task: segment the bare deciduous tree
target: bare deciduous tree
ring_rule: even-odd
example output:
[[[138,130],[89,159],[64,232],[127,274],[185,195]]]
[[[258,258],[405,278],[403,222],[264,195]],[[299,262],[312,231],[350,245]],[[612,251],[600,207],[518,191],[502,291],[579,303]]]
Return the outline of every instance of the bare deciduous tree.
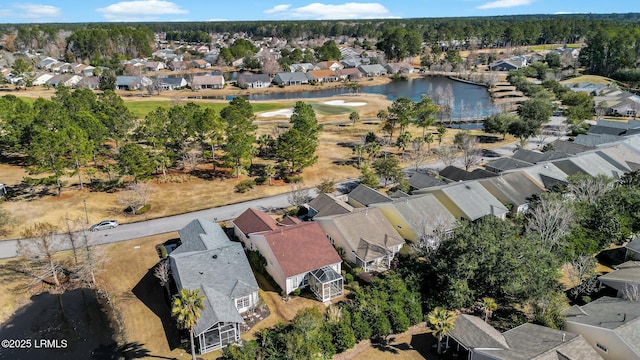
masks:
[[[262,57],[261,66],[261,72],[267,74],[271,77],[281,71],[281,67],[273,53],[266,51]]]
[[[300,206],[307,203],[310,195],[309,191],[302,182],[297,182],[289,185],[290,192],[287,197],[290,204],[294,206]]]
[[[146,205],[151,195],[155,190],[150,184],[146,183],[134,183],[136,184],[129,185],[125,191],[121,192],[118,199],[119,203],[130,209],[134,216],[138,210]]]
[[[8,210],[2,208],[0,203],[0,235],[6,235],[8,226],[11,222],[11,216]]]
[[[458,150],[462,151],[462,162],[465,170],[469,170],[472,167],[479,163],[480,160],[478,144],[477,138],[475,136],[471,135],[469,131],[463,131],[455,134],[454,139],[454,143],[458,149]]]
[[[599,175],[595,177],[584,175],[577,175],[575,176],[571,176],[568,180],[568,184],[567,188],[572,197],[577,201],[582,201],[593,202],[598,200],[602,196],[609,192],[614,187],[614,183],[613,179],[603,175]]]
[[[572,209],[564,203],[561,199],[554,197],[544,197],[528,212],[527,227],[528,231],[536,233],[542,243],[550,250],[556,249],[561,245],[560,241],[570,230],[573,224],[574,216]]]
[[[450,230],[458,224],[452,223],[441,216],[430,216],[423,214],[422,215],[414,217],[410,222],[416,233],[418,235],[420,247],[428,254],[435,254],[438,250],[443,240],[450,234]]]
[[[191,171],[194,171],[196,169],[198,162],[202,160],[202,157],[200,152],[199,151],[191,150],[192,151],[184,152],[182,156],[183,164],[184,168],[190,168]]]
[[[81,256],[80,257],[81,261],[77,271],[79,278],[91,287],[98,288],[95,275],[101,271],[104,267],[104,264],[109,260],[103,247],[96,245],[93,233],[87,231],[83,229],[78,232],[80,243],[82,247],[80,252]]]
[[[162,259],[156,266],[154,270],[154,276],[160,281],[160,285],[164,287],[168,297],[170,297],[169,285],[170,277],[170,265],[168,259]]]
[[[622,295],[624,299],[632,301],[640,302],[640,287],[636,284],[632,284],[626,283],[623,292],[622,290]]]
[[[451,166],[455,164],[457,160],[457,149],[453,146],[441,146],[434,150],[434,153],[438,156],[439,160],[443,162],[445,166]]]
[[[49,223],[43,222],[37,222],[31,227],[24,230],[21,236],[29,240],[18,240],[17,252],[21,256],[27,259],[27,273],[45,283],[50,283],[49,278],[53,279],[53,283],[56,287],[60,287],[60,282],[58,276],[62,268],[58,258],[55,256],[59,251],[61,246],[60,239],[56,235],[57,227]]]
[[[424,139],[417,137],[411,142],[411,146],[412,150],[410,154],[410,158],[415,170],[417,171],[421,165],[425,163],[430,153],[430,149],[425,149],[424,144]]]
[[[65,218],[66,228],[65,235],[71,246],[72,251],[74,259],[74,267],[78,267],[79,262],[78,259],[79,235],[77,232],[78,230],[83,228],[85,226],[82,223],[78,224],[78,222]]]
[[[595,259],[592,256],[582,255],[571,261],[571,263],[566,265],[565,268],[569,282],[572,287],[570,291],[571,296],[575,299],[582,294],[589,294],[597,290],[596,263]]]

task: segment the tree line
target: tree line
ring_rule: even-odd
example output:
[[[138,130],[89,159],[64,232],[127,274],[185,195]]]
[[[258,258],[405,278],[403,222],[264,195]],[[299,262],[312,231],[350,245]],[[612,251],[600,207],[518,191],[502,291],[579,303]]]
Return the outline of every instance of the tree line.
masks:
[[[37,173],[49,173],[60,194],[63,185],[60,180],[63,175],[75,175],[82,190],[88,176],[93,178],[98,170],[108,176],[107,183],[118,186],[120,179],[111,175],[130,176],[135,183],[156,173],[166,177],[168,168],[180,167],[192,170],[206,158],[212,165],[212,174],[218,174],[217,167],[221,164],[237,177],[251,169],[251,158],[259,155],[275,160],[282,174],[294,174],[315,163],[320,129],[313,108],[304,102],[296,102],[289,128],[275,135],[264,135],[257,139],[252,105],[243,97],[235,97],[220,113],[192,102],[167,108],[159,107],[148,113],[143,120],[137,121],[121,99],[110,90],[98,95],[87,89],[71,90],[59,86],[51,100],[40,98],[31,103],[11,95],[0,97],[0,130],[3,134],[0,145],[4,152],[25,155],[30,171]],[[272,173],[262,175],[273,177],[277,168],[272,167]],[[216,154],[221,152],[219,159]]]

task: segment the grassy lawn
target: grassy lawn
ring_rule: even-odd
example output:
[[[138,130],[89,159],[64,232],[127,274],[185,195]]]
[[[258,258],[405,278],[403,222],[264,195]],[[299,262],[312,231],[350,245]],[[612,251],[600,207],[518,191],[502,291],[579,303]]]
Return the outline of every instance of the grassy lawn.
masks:
[[[582,82],[589,82],[595,84],[603,85],[607,85],[614,81],[614,80],[602,76],[594,75],[583,75],[577,77],[562,81],[561,82],[561,83],[566,84],[572,84]]]
[[[550,50],[555,49],[559,47],[574,48],[579,48],[580,44],[575,43],[573,44],[552,44],[540,45],[530,46],[529,49],[533,51],[537,51]]]
[[[143,118],[150,112],[159,107],[168,108],[172,105],[172,100],[152,100],[148,101],[125,101],[125,104],[130,111],[132,111],[136,118]],[[289,107],[290,104],[282,103],[261,103],[251,102],[254,112],[258,112],[279,109]],[[216,102],[194,101],[204,108],[210,108],[219,113],[222,109],[229,104],[226,102]],[[181,101],[181,103],[185,103],[188,101]]]
[[[311,107],[319,114],[324,115],[334,115],[349,114],[356,110],[352,107],[344,106],[328,105],[323,103],[313,102],[315,103],[310,103]]]

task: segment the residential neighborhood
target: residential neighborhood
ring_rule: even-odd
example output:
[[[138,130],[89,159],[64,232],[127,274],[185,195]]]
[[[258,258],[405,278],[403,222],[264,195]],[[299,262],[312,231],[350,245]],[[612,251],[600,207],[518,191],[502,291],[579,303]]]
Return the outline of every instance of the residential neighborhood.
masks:
[[[640,360],[640,41],[639,14],[612,5],[612,15],[583,4],[578,11],[555,12],[549,3],[455,2],[473,16],[421,17],[424,4],[411,4],[411,17],[386,0],[379,3],[246,5],[218,4],[215,15],[204,4],[198,15],[191,4],[144,0],[109,4],[95,10],[106,22],[67,22],[72,15],[67,5],[0,5],[8,20],[0,28],[0,359],[111,359],[150,358],[207,360],[276,359],[369,359]],[[239,12],[254,17],[260,7],[260,20],[239,19]]]

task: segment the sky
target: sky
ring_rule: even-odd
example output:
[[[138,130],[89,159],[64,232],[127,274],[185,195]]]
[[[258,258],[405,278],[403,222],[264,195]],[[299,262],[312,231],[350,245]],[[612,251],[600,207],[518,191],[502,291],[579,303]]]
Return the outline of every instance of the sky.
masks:
[[[170,21],[303,20],[348,19],[487,16],[534,14],[599,13],[619,13],[640,12],[640,0],[360,0],[238,0],[234,1],[224,0],[127,0],[123,1],[109,0],[57,0],[26,2],[11,0],[0,0],[0,23],[91,22]]]

